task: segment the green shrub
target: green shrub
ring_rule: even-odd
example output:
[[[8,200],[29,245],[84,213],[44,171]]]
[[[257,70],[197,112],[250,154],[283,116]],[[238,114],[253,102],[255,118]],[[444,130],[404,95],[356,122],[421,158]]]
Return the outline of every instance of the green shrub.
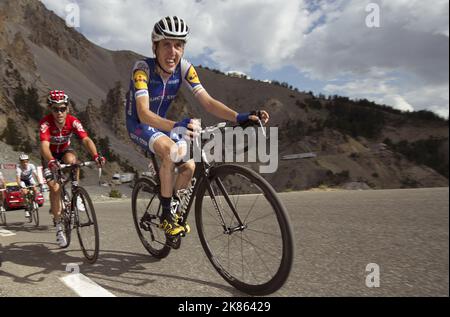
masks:
[[[121,198],[122,196],[122,195],[120,191],[116,189],[112,189],[109,194],[109,197],[116,198]]]
[[[406,140],[403,140],[397,143],[387,142],[385,141],[393,150],[402,154],[409,160],[416,163],[425,165],[435,170],[439,173],[447,178],[449,177],[449,171],[448,166],[440,153],[440,149],[443,143],[447,139],[429,137],[428,139],[418,140],[411,143]]]

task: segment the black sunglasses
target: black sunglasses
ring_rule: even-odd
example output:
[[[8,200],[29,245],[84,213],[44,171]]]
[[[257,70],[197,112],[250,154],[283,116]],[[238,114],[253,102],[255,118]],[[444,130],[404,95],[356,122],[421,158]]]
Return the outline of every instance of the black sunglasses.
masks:
[[[67,108],[68,107],[52,107],[52,111],[55,113],[61,112],[62,113],[66,112]]]

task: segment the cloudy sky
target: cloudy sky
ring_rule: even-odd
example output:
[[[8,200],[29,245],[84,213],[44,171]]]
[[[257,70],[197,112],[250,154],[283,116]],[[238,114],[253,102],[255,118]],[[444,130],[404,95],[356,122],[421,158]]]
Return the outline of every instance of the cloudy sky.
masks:
[[[150,33],[155,22],[166,15],[179,15],[185,19],[191,30],[190,39],[184,56],[195,64],[199,64],[224,71],[236,70],[244,72],[256,79],[286,82],[302,91],[311,91],[328,95],[336,94],[356,98],[365,98],[403,110],[429,109],[444,117],[449,117],[449,0],[372,0],[282,0],[60,0],[40,0],[50,9],[63,18],[74,12],[70,4],[78,4],[81,24],[76,29],[95,43],[109,49],[117,50],[128,49],[151,57]]]

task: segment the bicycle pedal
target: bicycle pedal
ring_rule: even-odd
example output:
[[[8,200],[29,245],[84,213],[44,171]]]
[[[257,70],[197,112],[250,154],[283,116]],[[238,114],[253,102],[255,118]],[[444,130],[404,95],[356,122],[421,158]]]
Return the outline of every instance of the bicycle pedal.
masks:
[[[174,236],[166,235],[166,245],[167,245],[173,249],[179,249],[181,244],[181,237],[179,233],[177,236]]]
[[[139,225],[141,229],[142,229],[146,231],[150,231],[150,228],[148,224],[146,223],[141,222]]]

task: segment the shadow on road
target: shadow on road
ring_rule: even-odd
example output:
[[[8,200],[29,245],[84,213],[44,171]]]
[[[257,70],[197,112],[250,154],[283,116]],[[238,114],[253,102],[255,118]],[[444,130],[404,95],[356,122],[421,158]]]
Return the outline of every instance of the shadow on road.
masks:
[[[60,271],[63,277],[67,263],[76,263],[80,264],[80,273],[92,278],[97,282],[103,281],[109,285],[102,285],[109,289],[128,294],[132,296],[149,296],[148,294],[129,290],[129,286],[136,287],[143,287],[151,283],[157,282],[157,277],[174,279],[196,283],[220,289],[230,293],[231,296],[246,296],[246,294],[242,293],[230,286],[194,278],[172,274],[167,274],[152,272],[143,265],[160,261],[154,258],[149,255],[126,252],[107,250],[101,250],[98,261],[94,265],[86,263],[81,265],[84,259],[80,249],[59,249],[56,243],[40,242],[18,242],[0,247],[0,257],[4,263],[9,262],[19,266],[26,266],[32,268],[34,272],[25,276],[19,276],[9,272],[4,272],[0,267],[0,276],[10,277],[14,282],[28,284],[35,284],[44,281],[47,275]],[[111,287],[110,283],[119,284],[123,284],[124,288]]]
[[[6,226],[1,226],[0,228],[5,229],[11,231],[19,232],[40,233],[42,232],[47,234],[50,228],[50,226],[46,225],[39,225],[37,228],[33,223],[25,222],[12,222],[14,223],[9,223],[8,222]]]

